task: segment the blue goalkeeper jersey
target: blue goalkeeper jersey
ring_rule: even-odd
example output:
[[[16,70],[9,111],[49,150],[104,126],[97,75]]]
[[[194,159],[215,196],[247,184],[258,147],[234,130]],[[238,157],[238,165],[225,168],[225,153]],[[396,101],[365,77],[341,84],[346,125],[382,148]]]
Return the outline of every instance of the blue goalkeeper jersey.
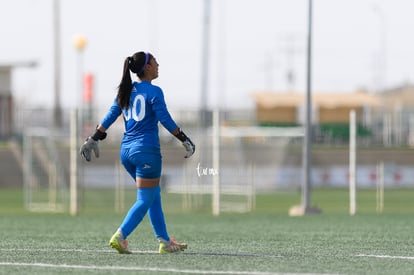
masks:
[[[130,100],[128,109],[121,109],[116,98],[108,112],[101,122],[101,125],[107,129],[115,122],[118,117],[122,114],[124,119],[125,129],[122,145],[124,148],[133,147],[142,147],[142,152],[148,151],[152,151],[154,148],[160,150],[158,127],[158,121],[170,132],[176,129],[177,125],[169,113],[165,102],[163,93],[161,88],[152,84],[147,81],[133,82],[133,87],[131,91]]]

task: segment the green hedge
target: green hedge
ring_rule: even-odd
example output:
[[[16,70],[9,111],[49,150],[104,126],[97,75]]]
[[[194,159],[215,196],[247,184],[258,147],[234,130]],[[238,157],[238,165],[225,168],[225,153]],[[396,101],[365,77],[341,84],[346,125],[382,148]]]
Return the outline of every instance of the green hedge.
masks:
[[[334,138],[338,138],[348,140],[349,138],[350,131],[349,130],[350,125],[346,123],[344,124],[336,123],[338,124],[322,124],[319,126],[322,134],[327,135],[329,135]],[[366,137],[371,135],[371,133],[369,129],[360,124],[357,124],[357,136],[360,137]]]

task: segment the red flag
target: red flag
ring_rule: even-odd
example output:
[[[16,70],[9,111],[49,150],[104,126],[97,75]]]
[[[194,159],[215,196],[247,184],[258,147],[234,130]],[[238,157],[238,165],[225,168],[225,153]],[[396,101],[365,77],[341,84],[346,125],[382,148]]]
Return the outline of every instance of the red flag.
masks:
[[[87,73],[84,75],[83,84],[84,84],[83,95],[84,102],[89,103],[91,103],[93,99],[93,80],[94,78],[92,73]]]

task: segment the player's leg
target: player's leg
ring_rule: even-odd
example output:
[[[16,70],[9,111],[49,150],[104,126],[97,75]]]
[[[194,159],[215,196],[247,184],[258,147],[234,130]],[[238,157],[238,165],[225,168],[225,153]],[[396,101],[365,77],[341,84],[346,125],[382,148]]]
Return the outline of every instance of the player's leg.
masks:
[[[148,212],[150,222],[151,222],[153,229],[157,239],[162,238],[167,241],[171,240],[168,234],[163,211],[162,207],[160,191],[160,185],[159,187],[158,185],[156,194],[154,194],[154,200]]]
[[[118,230],[115,233],[110,240],[110,246],[116,249],[121,254],[125,253],[127,254],[132,253],[127,249],[128,244],[126,239],[131,233],[140,223],[147,212],[154,198],[154,191],[149,189],[142,189],[137,186],[137,194],[136,201],[129,210],[122,223]],[[141,179],[135,175],[140,174],[139,170],[142,165],[140,161],[141,159],[136,157],[136,154],[131,155],[130,149],[121,148],[120,156],[123,164],[125,168],[128,172],[134,179],[138,183]]]
[[[131,233],[140,223],[146,214],[149,208],[153,202],[155,192],[154,188],[137,188],[137,199],[133,206],[130,208],[121,225],[120,228],[123,234],[124,238],[127,238]]]
[[[128,254],[132,253],[128,250],[128,241],[127,243],[126,237],[122,231],[120,227],[117,230],[112,236],[109,242],[109,244],[112,248],[116,249],[119,253],[124,254]],[[126,148],[121,147],[120,154],[120,158],[124,166],[127,171],[134,179],[135,181],[135,173],[136,167],[131,163],[128,160],[129,149],[124,149]]]
[[[149,219],[152,225],[155,234],[157,239],[162,238],[168,241],[171,239],[168,235],[162,207],[161,200],[160,186],[159,185],[155,187],[154,200],[150,207],[148,211]],[[148,157],[152,158],[151,162],[152,162],[153,173],[151,175],[155,177],[160,178],[161,174],[162,166],[161,154],[152,154]]]
[[[158,166],[160,166],[161,159],[154,158],[154,154],[150,154],[134,151],[137,148],[131,148],[121,152],[122,163],[128,172],[136,180],[137,194],[136,201],[127,214],[120,228],[124,238],[127,238],[138,225],[146,214],[149,208],[152,204],[157,190],[151,187],[157,187],[159,183],[159,177]]]
[[[168,234],[162,207],[162,203],[161,196],[160,187],[158,186],[154,195],[154,200],[148,211],[149,218],[153,228],[155,235],[159,242],[159,253],[163,254],[183,251],[183,250],[187,248],[187,243],[180,243],[170,238]]]
[[[153,201],[156,191],[152,188],[137,188],[137,197],[136,201],[132,207],[130,208],[121,225],[117,231],[113,236],[110,241],[110,246],[116,249],[119,253],[124,254],[129,254],[130,252],[127,247],[129,245],[126,241],[127,238],[131,233],[141,222],[148,210]]]

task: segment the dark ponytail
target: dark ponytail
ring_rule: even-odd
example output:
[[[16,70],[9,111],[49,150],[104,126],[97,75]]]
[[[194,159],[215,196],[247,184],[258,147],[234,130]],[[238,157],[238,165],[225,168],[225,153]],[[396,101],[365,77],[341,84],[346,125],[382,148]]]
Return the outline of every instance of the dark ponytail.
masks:
[[[124,62],[122,79],[118,87],[117,101],[121,109],[126,109],[129,107],[129,103],[131,91],[133,86],[130,74],[130,63],[132,62],[132,58],[131,57],[127,57]]]
[[[130,71],[140,77],[144,76],[144,71],[145,65],[149,64],[149,60],[154,57],[149,53],[141,52],[137,52],[131,57],[127,57],[124,62],[122,79],[118,87],[117,101],[121,109],[125,109],[129,108],[129,104],[131,91],[133,87],[132,80],[131,81]]]

